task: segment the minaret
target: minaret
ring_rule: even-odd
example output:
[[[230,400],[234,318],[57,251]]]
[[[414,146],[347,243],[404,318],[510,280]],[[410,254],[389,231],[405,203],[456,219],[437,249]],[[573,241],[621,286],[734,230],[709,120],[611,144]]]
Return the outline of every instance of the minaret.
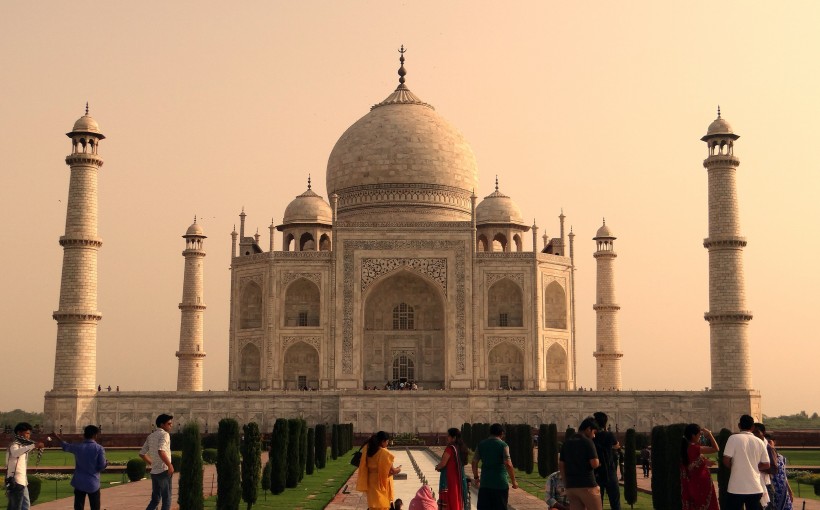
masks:
[[[704,315],[710,326],[711,378],[712,389],[721,390],[752,389],[748,335],[748,324],[753,314],[746,309],[745,288],[742,256],[746,241],[740,234],[736,179],[736,170],[740,163],[733,153],[733,142],[740,137],[733,133],[731,126],[721,116],[718,107],[718,117],[709,126],[706,135],[701,138],[708,145],[708,155],[703,163],[708,175],[708,236],[703,243],[709,254],[709,311]]]
[[[93,392],[97,386],[96,375],[97,322],[103,318],[97,308],[98,251],[102,244],[98,234],[98,202],[97,193],[98,173],[104,162],[98,153],[99,142],[105,138],[96,122],[88,113],[88,104],[84,115],[76,121],[71,132],[67,133],[72,142],[72,150],[65,160],[70,169],[70,174],[65,233],[59,241],[64,250],[59,303],[59,309],[52,314],[57,323],[57,334],[53,389],[58,392],[65,390]]]
[[[205,306],[203,298],[203,258],[206,256],[203,245],[205,237],[203,230],[195,218],[193,223],[182,237],[186,240],[186,249],[181,253],[185,259],[185,266],[182,301],[179,305],[181,312],[181,323],[179,349],[176,354],[179,360],[177,386],[177,391],[202,391],[203,379],[203,365],[205,356],[203,340],[203,323]]]
[[[598,391],[620,390],[622,386],[621,371],[621,359],[624,355],[620,350],[620,343],[618,331],[617,313],[620,309],[615,297],[614,262],[617,255],[614,249],[614,236],[604,220],[602,227],[598,229],[595,238],[597,250],[594,254],[597,264],[596,304],[592,307],[596,312],[596,350],[593,355],[596,359],[597,387]]]

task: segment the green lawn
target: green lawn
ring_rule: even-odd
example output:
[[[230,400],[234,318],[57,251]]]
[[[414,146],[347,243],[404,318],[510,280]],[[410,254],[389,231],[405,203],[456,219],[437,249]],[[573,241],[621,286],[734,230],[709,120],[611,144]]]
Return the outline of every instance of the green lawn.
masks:
[[[787,460],[787,466],[820,466],[820,450],[800,450],[778,449],[778,452],[782,454]]]
[[[57,481],[51,480],[43,480],[40,495],[36,502],[38,504],[68,497],[74,495],[74,489],[70,485],[70,474],[66,479]],[[119,474],[102,473],[101,478],[101,482],[102,490],[123,482],[123,475]],[[6,508],[8,502],[4,491],[0,491],[0,508]],[[29,478],[33,477],[32,471],[29,471]]]
[[[516,479],[521,490],[525,490],[527,492],[543,501],[545,494],[545,479],[539,476],[536,464],[532,474],[527,474],[522,471],[516,470]],[[638,492],[638,500],[633,507],[638,510],[653,510],[651,495]],[[623,497],[623,487],[621,487],[621,502],[622,508],[629,508]],[[605,497],[603,509],[610,509],[608,501]]]
[[[264,495],[260,489],[258,500],[254,505],[254,509],[268,509],[273,510],[286,508],[296,510],[318,510],[323,509],[350,477],[356,468],[349,463],[349,456],[345,455],[334,461],[328,456],[326,467],[321,470],[316,470],[313,475],[305,475],[302,481],[296,488],[288,489],[278,495],[268,493]],[[206,499],[205,508],[215,508],[216,502],[216,496]],[[245,508],[244,502],[239,506]]]
[[[38,466],[60,467],[65,466],[74,466],[74,455],[58,449],[44,451]],[[106,457],[109,462],[127,461],[138,456],[139,450],[135,449],[133,450],[106,450]],[[31,454],[29,460],[29,469],[33,471],[36,461],[36,454]]]

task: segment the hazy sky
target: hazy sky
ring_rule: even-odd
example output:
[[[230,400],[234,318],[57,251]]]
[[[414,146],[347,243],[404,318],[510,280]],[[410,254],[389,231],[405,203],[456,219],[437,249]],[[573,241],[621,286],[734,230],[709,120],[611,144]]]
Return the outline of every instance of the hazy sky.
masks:
[[[67,133],[88,102],[106,137],[99,149],[105,163],[99,177],[99,275],[98,382],[128,389],[175,389],[185,231],[196,213],[207,234],[205,268],[205,388],[226,389],[230,235],[244,205],[251,234],[258,226],[266,247],[271,217],[278,224],[290,199],[304,191],[309,172],[317,192],[324,195],[327,156],[343,131],[396,88],[399,44],[407,46],[407,86],[464,133],[478,158],[481,198],[491,193],[496,173],[502,189],[550,236],[558,235],[558,215],[562,207],[576,236],[578,386],[595,386],[594,235],[604,215],[617,236],[616,276],[625,389],[700,389],[710,385],[707,267],[707,182],[704,135],[718,104],[740,138],[736,145],[741,231],[750,242],[744,253],[754,386],[761,390],[766,415],[819,410],[815,373],[820,348],[811,327],[819,279],[816,260],[820,247],[817,228],[820,157],[815,130],[820,114],[819,2],[790,2],[787,8],[767,2],[444,2],[322,2],[6,2],[0,35],[0,138],[3,150],[0,333],[4,355],[0,409],[42,410],[44,392],[52,386],[58,298],[69,171],[63,159],[71,150]]]

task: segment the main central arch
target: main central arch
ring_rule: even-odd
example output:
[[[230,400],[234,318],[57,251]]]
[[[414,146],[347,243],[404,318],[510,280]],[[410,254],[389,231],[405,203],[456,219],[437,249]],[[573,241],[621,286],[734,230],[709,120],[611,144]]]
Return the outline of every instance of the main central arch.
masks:
[[[409,270],[400,270],[384,277],[371,287],[365,298],[364,311],[364,339],[362,355],[362,384],[366,387],[383,387],[386,381],[415,382],[423,389],[444,389],[445,379],[445,313],[443,297],[440,290],[425,278]]]

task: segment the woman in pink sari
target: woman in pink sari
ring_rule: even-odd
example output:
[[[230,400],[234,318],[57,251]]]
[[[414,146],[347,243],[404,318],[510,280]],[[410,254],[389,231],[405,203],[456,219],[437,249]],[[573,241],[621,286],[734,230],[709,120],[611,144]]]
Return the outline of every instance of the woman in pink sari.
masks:
[[[716,463],[703,455],[718,452],[718,444],[709,429],[702,429],[698,424],[689,424],[685,428],[681,446],[681,463],[680,470],[682,510],[718,510],[719,506],[709,468]],[[705,446],[701,444],[702,437],[708,437],[711,446]]]
[[[436,469],[441,472],[439,487],[439,499],[441,503],[440,508],[450,510],[463,510],[467,508],[467,485],[463,467],[467,461],[468,450],[461,437],[460,429],[450,428],[448,432],[448,444]]]

